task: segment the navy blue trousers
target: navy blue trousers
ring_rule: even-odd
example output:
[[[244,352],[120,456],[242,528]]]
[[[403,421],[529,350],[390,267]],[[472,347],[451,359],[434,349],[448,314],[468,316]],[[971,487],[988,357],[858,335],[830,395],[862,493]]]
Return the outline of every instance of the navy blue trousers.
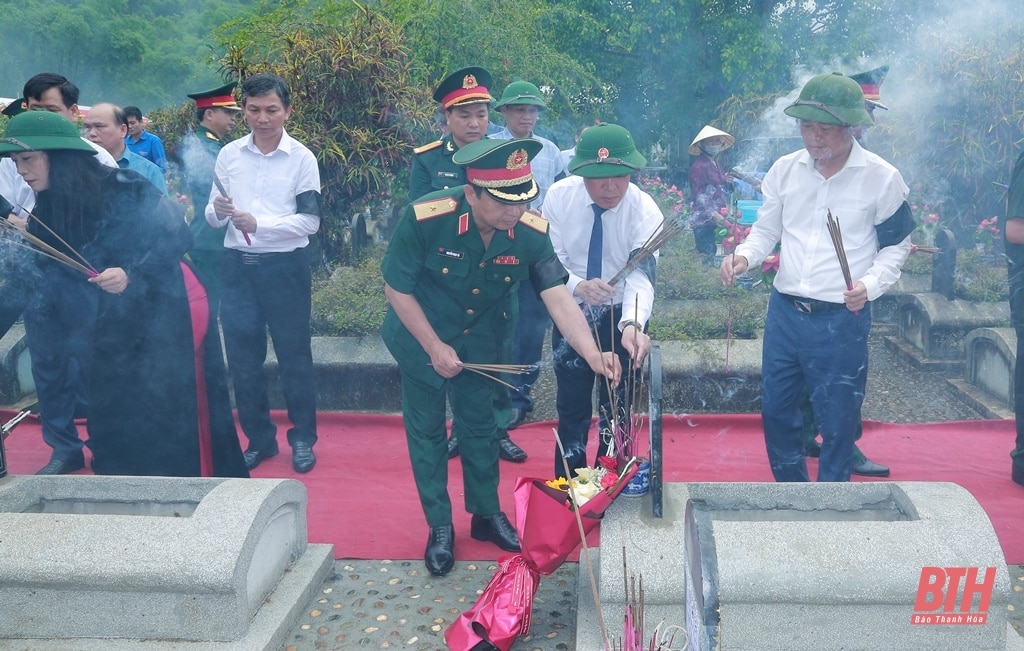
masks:
[[[870,302],[856,314],[844,308],[828,312],[804,313],[774,291],[769,302],[763,346],[762,371],[762,417],[767,454],[776,482],[809,481],[799,409],[801,391],[806,385],[822,439],[818,481],[848,481],[867,379],[867,339],[871,324]]]

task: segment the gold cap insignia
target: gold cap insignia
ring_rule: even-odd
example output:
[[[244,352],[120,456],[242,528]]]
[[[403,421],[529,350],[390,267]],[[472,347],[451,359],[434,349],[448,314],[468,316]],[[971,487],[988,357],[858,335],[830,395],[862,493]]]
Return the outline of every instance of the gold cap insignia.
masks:
[[[525,149],[517,149],[510,154],[507,160],[506,169],[511,170],[518,170],[526,167],[529,161],[528,155]]]
[[[600,147],[597,152],[597,157],[598,161],[602,161],[609,157],[610,153],[608,149],[604,147]]]
[[[467,74],[463,80],[463,89],[469,89],[476,88],[478,85],[475,75]]]

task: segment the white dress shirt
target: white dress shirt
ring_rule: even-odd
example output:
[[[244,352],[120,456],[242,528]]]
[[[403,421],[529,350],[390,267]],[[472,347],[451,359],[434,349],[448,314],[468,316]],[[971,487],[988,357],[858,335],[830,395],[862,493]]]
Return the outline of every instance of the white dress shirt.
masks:
[[[567,286],[571,294],[586,275],[590,238],[594,219],[591,199],[582,177],[572,175],[557,182],[549,189],[544,206],[544,217],[549,223],[549,234],[557,256],[570,275]],[[631,182],[625,194],[617,207],[605,211],[602,217],[602,279],[608,281],[627,264],[631,252],[641,248],[658,230],[664,218],[655,201]],[[639,268],[633,270],[615,289],[613,303],[623,305],[618,329],[627,321],[634,320],[643,326],[649,319],[653,309],[654,289],[650,278]]]
[[[555,181],[560,174],[565,174],[565,165],[562,160],[561,153],[557,146],[550,140],[532,133],[529,137],[542,143],[543,148],[530,163],[533,176],[539,187],[540,193],[537,199],[531,202],[531,208],[542,209],[547,191]],[[489,137],[493,139],[511,140],[516,138],[507,127]]]
[[[846,164],[827,180],[814,167],[814,163],[805,149],[783,156],[771,167],[762,182],[763,203],[749,235],[736,249],[736,254],[746,257],[750,269],[756,269],[781,240],[781,259],[774,286],[780,293],[843,304],[843,292],[847,289],[837,254],[827,228],[828,210],[839,224],[853,282],[863,281],[870,300],[875,300],[897,281],[910,250],[910,236],[899,244],[879,250],[875,227],[893,215],[910,192],[899,172],[890,164],[854,141]]]
[[[264,155],[255,145],[251,133],[224,146],[218,155],[215,167],[215,173],[229,195],[236,210],[251,213],[257,222],[256,232],[250,233],[251,245],[247,244],[243,234],[232,225],[229,217],[216,214],[213,201],[220,193],[214,185],[205,212],[206,220],[214,227],[228,226],[225,232],[224,246],[248,253],[289,252],[308,245],[308,237],[318,231],[320,220],[319,214],[297,213],[296,196],[309,191],[321,192],[319,170],[315,156],[304,146],[285,132],[276,150]]]

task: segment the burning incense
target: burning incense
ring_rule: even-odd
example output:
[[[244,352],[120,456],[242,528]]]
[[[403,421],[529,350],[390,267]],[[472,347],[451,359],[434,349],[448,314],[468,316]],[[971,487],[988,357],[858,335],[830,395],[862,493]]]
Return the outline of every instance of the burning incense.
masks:
[[[213,181],[219,192],[224,198],[230,198],[225,188],[220,180],[216,174],[212,174]],[[247,245],[251,246],[252,244],[250,236],[248,232],[244,231],[240,231],[245,239]]]
[[[853,283],[851,274],[842,239],[840,227],[838,222],[828,209],[827,214],[827,223],[829,232],[840,263],[846,285],[848,290],[853,290]]]
[[[760,186],[761,180],[746,174],[736,168],[732,168],[729,172],[730,175],[752,186],[756,189]]]
[[[16,238],[7,240],[11,244],[45,256],[80,272],[91,278],[97,276],[98,272],[76,251],[41,221],[29,212],[30,217],[43,226],[56,237],[67,249],[73,253],[74,257],[49,244],[35,235],[19,228],[5,219],[0,219],[0,230],[13,234]],[[22,243],[19,239],[24,240],[30,244]]]

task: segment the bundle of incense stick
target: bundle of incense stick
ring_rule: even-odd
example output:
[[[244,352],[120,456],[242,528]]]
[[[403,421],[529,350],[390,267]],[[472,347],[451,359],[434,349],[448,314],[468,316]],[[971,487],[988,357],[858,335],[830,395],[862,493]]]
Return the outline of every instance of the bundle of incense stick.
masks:
[[[219,192],[225,199],[230,198],[225,188],[217,175],[213,173],[213,181]],[[252,242],[249,233],[245,231],[240,231],[242,233],[247,245],[251,246]]]
[[[519,388],[491,374],[496,373],[523,374],[528,373],[536,368],[536,365],[515,365],[493,364],[479,364],[459,362],[459,366],[469,371],[476,373],[501,384],[515,391],[519,391]]]
[[[732,168],[729,172],[730,175],[743,181],[754,187],[758,186],[761,182],[760,179],[753,177],[742,172],[736,168]]]
[[[5,219],[0,219],[0,232],[6,232],[12,234],[13,238],[6,240],[11,244],[45,256],[85,274],[90,277],[96,277],[99,272],[79,253],[37,217],[29,212],[29,218],[39,224],[60,241],[71,254],[65,252],[53,246],[31,233],[16,226]]]
[[[470,370],[477,370],[491,372],[515,374],[526,374],[531,372],[537,370],[537,365],[493,364],[482,364],[459,362],[460,367]]]
[[[853,290],[853,282],[842,240],[841,230],[838,222],[828,209],[827,214],[827,224],[830,235],[840,263],[846,285],[848,290]]]
[[[622,269],[609,280],[609,284],[614,286],[620,282],[638,266],[671,239],[684,230],[685,224],[684,219],[675,219],[671,220],[663,220],[657,231],[635,252]]]

